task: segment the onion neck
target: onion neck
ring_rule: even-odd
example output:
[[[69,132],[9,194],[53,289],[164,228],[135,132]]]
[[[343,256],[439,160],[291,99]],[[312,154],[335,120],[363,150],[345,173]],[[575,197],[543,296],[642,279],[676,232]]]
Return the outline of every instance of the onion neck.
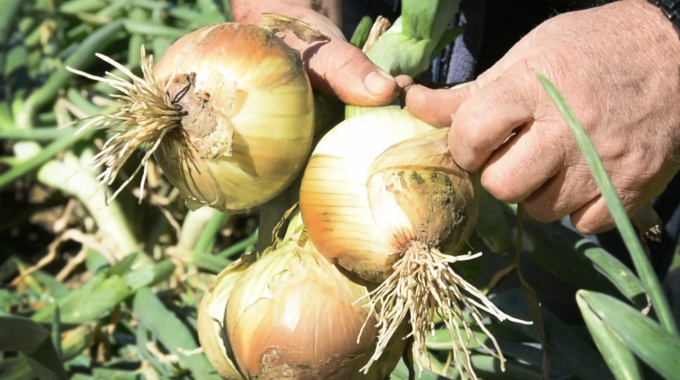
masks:
[[[402,15],[389,29],[385,30],[384,19],[378,18],[367,39],[367,44],[362,48],[370,60],[375,64],[393,76],[406,75],[415,78],[427,70],[433,59],[461,32],[457,29],[447,29],[452,18],[458,10],[460,0],[439,0],[423,2],[422,0],[403,0],[402,5]],[[347,105],[345,115],[348,118],[380,108],[402,107],[397,98],[393,104],[383,107],[367,107]]]

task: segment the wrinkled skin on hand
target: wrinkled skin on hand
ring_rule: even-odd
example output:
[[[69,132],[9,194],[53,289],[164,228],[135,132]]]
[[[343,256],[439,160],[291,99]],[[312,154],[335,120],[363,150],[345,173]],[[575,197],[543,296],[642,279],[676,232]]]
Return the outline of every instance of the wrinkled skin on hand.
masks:
[[[672,25],[654,5],[641,0],[629,0],[583,11],[564,14],[544,22],[521,40],[495,65],[466,86],[451,90],[430,90],[420,86],[410,86],[405,95],[406,107],[416,116],[434,125],[451,126],[450,147],[454,159],[466,170],[482,170],[482,185],[499,200],[512,203],[524,200],[529,214],[542,222],[550,222],[569,215],[572,223],[580,232],[589,234],[602,232],[613,227],[613,222],[586,163],[564,121],[535,76],[534,69],[542,72],[561,90],[591,138],[629,214],[633,215],[649,200],[662,192],[679,167],[678,153],[680,145],[680,39]]]
[[[289,32],[283,39],[294,48],[300,51],[312,86],[326,93],[337,95],[344,103],[371,106],[390,104],[398,95],[398,87],[394,78],[370,62],[362,51],[347,42],[340,29],[335,25],[340,23],[340,0],[232,0],[232,7],[236,21],[244,23],[260,24],[262,13],[275,13],[302,20],[310,24],[312,28],[322,33],[331,39],[330,41],[311,44],[304,43]]]

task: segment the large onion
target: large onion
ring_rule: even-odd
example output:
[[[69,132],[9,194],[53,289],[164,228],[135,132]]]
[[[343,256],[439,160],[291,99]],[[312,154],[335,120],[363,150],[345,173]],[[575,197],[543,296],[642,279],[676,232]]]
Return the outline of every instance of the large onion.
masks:
[[[108,141],[93,163],[107,167],[100,179],[103,183],[111,184],[122,164],[138,147],[146,145],[147,153],[143,164],[155,150],[156,160],[169,180],[180,192],[192,209],[207,206],[228,212],[245,210],[259,205],[277,195],[292,181],[303,166],[311,148],[314,122],[312,92],[298,53],[269,31],[260,27],[235,23],[222,23],[203,28],[181,38],[169,48],[152,72],[152,58],[143,57],[144,78],[139,78],[109,58],[99,56],[131,76],[133,83],[118,79],[91,78],[108,82],[124,93],[119,112],[93,119],[99,127],[111,129],[117,134]]]
[[[379,342],[375,354],[364,370],[370,368],[372,361],[378,359],[400,325],[409,313],[416,357],[421,365],[428,365],[425,334],[434,328],[435,315],[439,315],[451,332],[456,356],[461,355],[464,366],[474,376],[466,346],[466,337],[459,335],[459,321],[463,321],[463,309],[467,307],[483,330],[481,310],[489,312],[501,319],[511,318],[499,310],[480,292],[451,269],[450,264],[480,256],[468,254],[456,256],[473,230],[477,215],[478,180],[458,166],[449,155],[447,130],[438,130],[417,121],[404,110],[382,109],[356,115],[340,124],[322,139],[313,153],[303,178],[300,196],[301,211],[311,239],[325,257],[364,279],[382,283],[370,296],[378,320]],[[472,336],[466,323],[462,327]]]
[[[371,319],[362,332],[362,327],[369,317],[370,308],[365,303],[355,302],[368,294],[368,290],[360,280],[351,281],[320,255],[311,242],[307,241],[298,213],[291,223],[287,237],[276,249],[267,252],[253,264],[235,286],[227,303],[226,322],[228,341],[241,373],[248,379],[275,379],[288,378],[302,380],[363,379],[382,380],[387,379],[401,357],[405,347],[404,330],[399,330],[397,338],[390,343],[382,360],[375,365],[366,376],[358,371],[369,359],[375,347],[375,320]]]
[[[300,196],[301,212],[311,238],[321,253],[327,258],[366,280],[374,282],[382,282],[391,265],[387,260],[400,246],[391,244],[391,237],[381,232],[373,217],[366,186],[370,166],[377,157],[393,144],[436,129],[412,116],[408,112],[394,108],[378,108],[346,120],[329,132],[318,144],[305,171]]]

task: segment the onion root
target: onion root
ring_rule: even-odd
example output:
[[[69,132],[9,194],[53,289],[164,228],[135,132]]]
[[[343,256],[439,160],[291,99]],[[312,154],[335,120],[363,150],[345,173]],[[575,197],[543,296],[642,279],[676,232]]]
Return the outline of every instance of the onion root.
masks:
[[[89,119],[79,132],[92,125],[99,129],[105,129],[115,134],[104,145],[102,149],[92,160],[91,165],[94,170],[102,165],[106,168],[96,179],[102,185],[111,185],[126,161],[141,145],[147,144],[145,155],[132,175],[107,200],[115,198],[144,166],[145,170],[143,178],[146,177],[146,164],[166,134],[177,127],[181,127],[182,109],[169,95],[167,89],[160,86],[153,75],[153,55],[146,56],[145,47],[141,46],[141,67],[144,78],[138,77],[124,66],[109,57],[102,54],[95,55],[123,72],[131,79],[132,83],[111,73],[105,73],[113,78],[98,77],[69,67],[66,68],[75,74],[108,84],[125,95],[110,95],[121,100],[118,112],[95,116]],[[143,180],[140,186],[140,201],[143,196]]]
[[[464,370],[470,374],[473,379],[477,379],[470,360],[469,341],[473,339],[490,354],[499,359],[503,370],[505,361],[497,342],[482,322],[483,316],[479,310],[485,311],[502,321],[506,319],[525,324],[531,323],[516,319],[504,313],[476,288],[451,269],[450,264],[479,257],[482,253],[456,256],[445,255],[438,250],[418,241],[413,241],[399,260],[394,263],[392,274],[377,288],[363,299],[369,296],[372,315],[376,316],[378,333],[378,341],[375,352],[362,371],[366,372],[374,361],[378,359],[403,320],[410,313],[411,332],[408,336],[413,336],[415,357],[420,367],[430,367],[428,352],[424,341],[428,330],[434,335],[436,314],[442,319],[452,337],[454,362],[462,364]],[[474,334],[465,320],[463,311],[466,307],[479,326],[492,342],[495,350],[488,347]]]

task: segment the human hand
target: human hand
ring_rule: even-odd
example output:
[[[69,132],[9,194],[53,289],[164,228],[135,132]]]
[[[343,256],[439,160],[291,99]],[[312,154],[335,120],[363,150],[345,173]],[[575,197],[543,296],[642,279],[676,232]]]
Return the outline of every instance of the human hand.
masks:
[[[655,6],[640,0],[628,0],[584,11],[564,14],[544,22],[520,41],[498,62],[475,81],[454,90],[431,90],[418,86],[410,87],[405,96],[406,107],[416,116],[434,125],[451,126],[450,147],[453,156],[460,166],[471,171],[482,170],[482,185],[499,200],[514,203],[524,200],[528,213],[540,221],[550,222],[570,214],[572,224],[583,234],[598,233],[615,226],[586,163],[564,121],[535,76],[534,69],[542,72],[561,90],[591,138],[630,216],[636,213],[653,197],[661,193],[679,168],[678,153],[680,145],[680,84],[678,69],[680,62],[680,40],[672,25]]]
[[[308,22],[311,26],[331,39],[327,42],[308,44],[289,34],[285,36],[285,41],[294,48],[300,51],[312,86],[324,92],[336,95],[344,102],[350,104],[369,106],[385,105],[391,103],[398,94],[398,87],[394,78],[373,64],[360,49],[348,43],[336,25],[327,17],[311,9],[306,3],[313,3],[307,0],[232,0],[233,11],[237,21],[247,23],[260,24],[262,13],[276,13]]]

